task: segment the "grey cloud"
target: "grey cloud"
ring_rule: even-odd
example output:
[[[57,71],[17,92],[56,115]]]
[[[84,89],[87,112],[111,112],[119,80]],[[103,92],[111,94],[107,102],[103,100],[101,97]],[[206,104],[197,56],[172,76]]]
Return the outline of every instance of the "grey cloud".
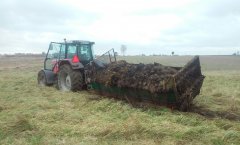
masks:
[[[39,52],[46,51],[48,43],[55,40],[57,41],[61,40],[66,37],[70,34],[74,34],[76,33],[74,29],[68,25],[68,22],[72,22],[73,20],[77,20],[80,28],[82,24],[83,25],[87,25],[95,20],[99,16],[92,13],[82,11],[65,5],[55,0],[0,0],[0,31],[1,35],[0,38],[0,42],[2,47],[0,49],[2,53],[25,52]],[[47,38],[52,40],[45,40],[46,33],[50,34],[49,38]]]
[[[64,27],[69,20],[78,19],[80,20],[78,21],[84,20],[86,21],[82,21],[83,26],[84,24],[88,23],[86,22],[91,22],[91,17],[93,20],[93,14],[88,13],[80,11],[79,10],[68,7],[56,1],[48,0],[27,0],[23,1],[17,0],[4,0],[0,2],[0,7],[1,11],[0,15],[1,19],[0,27],[7,29],[12,29],[16,31],[45,31],[64,32],[68,31],[68,32],[72,29]]]
[[[182,24],[175,28],[171,30],[167,30],[163,32],[162,36],[157,40],[165,46],[176,47],[199,47],[197,48],[206,47],[240,47],[240,41],[239,43],[240,33],[240,9],[235,9],[240,5],[240,1],[232,0],[228,1],[220,0],[222,1],[210,1],[206,2],[201,1],[194,6],[195,10],[189,9],[189,11],[192,15],[191,17],[183,16],[185,20]]]
[[[209,16],[216,17],[222,17],[232,15],[238,15],[238,16],[240,15],[240,11],[239,7],[240,5],[240,1],[238,0],[211,0],[213,1],[208,1],[202,4],[203,7],[207,8],[207,10],[205,14]]]

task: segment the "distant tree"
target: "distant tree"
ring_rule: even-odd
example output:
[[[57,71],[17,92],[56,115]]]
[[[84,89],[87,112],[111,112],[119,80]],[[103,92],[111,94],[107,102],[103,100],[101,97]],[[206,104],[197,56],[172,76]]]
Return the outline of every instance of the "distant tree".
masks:
[[[172,53],[172,57],[174,55],[174,51],[172,51],[171,55]]]
[[[238,56],[240,55],[240,51],[237,51],[235,52],[231,55]]]
[[[42,52],[42,56],[46,56],[46,53],[44,52]]]
[[[127,49],[127,46],[125,45],[121,45],[121,48],[120,49],[123,56],[124,56]]]

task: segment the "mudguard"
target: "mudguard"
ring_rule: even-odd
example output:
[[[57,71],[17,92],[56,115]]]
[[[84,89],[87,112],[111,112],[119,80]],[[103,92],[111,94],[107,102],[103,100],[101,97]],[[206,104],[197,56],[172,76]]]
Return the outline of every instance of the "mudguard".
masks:
[[[54,84],[56,77],[56,75],[53,71],[49,70],[40,70],[43,71],[45,73],[47,85],[51,85]]]
[[[72,69],[76,70],[77,69],[84,69],[84,65],[80,62],[76,63],[73,63],[71,60],[67,59],[63,59],[65,60],[61,60],[59,64],[59,66],[63,65],[64,64],[69,64],[72,68]]]

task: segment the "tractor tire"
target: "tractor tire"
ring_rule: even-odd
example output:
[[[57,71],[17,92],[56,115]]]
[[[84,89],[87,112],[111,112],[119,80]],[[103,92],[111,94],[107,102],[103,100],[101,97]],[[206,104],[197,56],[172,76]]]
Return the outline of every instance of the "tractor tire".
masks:
[[[47,86],[47,82],[46,77],[44,71],[42,71],[42,70],[38,72],[38,85],[43,86]]]
[[[58,73],[57,82],[59,90],[66,91],[78,91],[82,90],[82,88],[84,84],[83,77],[82,73],[78,70],[73,70],[70,65],[65,65],[67,64],[60,66],[60,71]]]

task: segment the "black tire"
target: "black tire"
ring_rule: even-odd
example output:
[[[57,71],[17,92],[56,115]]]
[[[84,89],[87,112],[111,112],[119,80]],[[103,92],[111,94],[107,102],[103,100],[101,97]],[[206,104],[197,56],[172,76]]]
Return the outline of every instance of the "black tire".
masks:
[[[38,85],[43,86],[47,86],[46,76],[45,75],[44,70],[43,72],[42,70],[38,72]]]
[[[78,91],[82,90],[83,85],[84,85],[82,73],[78,70],[73,70],[70,66],[70,65],[65,64],[60,67],[60,72],[59,70],[57,79],[58,87],[58,88],[63,91]]]

